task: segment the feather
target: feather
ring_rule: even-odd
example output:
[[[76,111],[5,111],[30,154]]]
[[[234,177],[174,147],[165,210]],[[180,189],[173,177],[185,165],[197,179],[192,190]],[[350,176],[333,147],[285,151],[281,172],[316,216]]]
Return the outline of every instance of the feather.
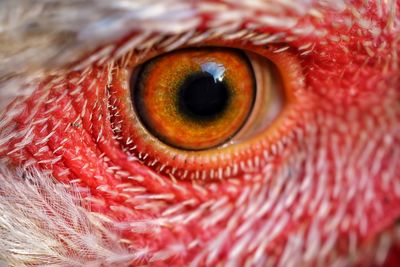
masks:
[[[389,116],[388,122],[379,121],[371,126],[376,134],[368,139],[371,149],[363,150],[365,159],[381,153],[381,159],[391,158],[388,162],[375,161],[372,170],[363,168],[365,164],[351,146],[364,141],[369,132],[362,127],[372,125],[364,110],[356,110],[347,117],[346,110],[330,103],[313,113],[317,122],[295,132],[276,146],[274,153],[288,157],[279,170],[266,163],[261,174],[247,185],[232,182],[230,188],[240,194],[231,202],[220,195],[201,204],[190,198],[167,207],[157,218],[135,219],[122,223],[94,211],[83,200],[80,187],[57,183],[50,173],[23,165],[11,169],[7,154],[0,160],[0,262],[12,266],[120,266],[157,262],[184,255],[187,250],[202,245],[191,260],[193,266],[205,262],[212,266],[221,255],[228,255],[227,263],[234,264],[248,259],[251,264],[276,263],[275,255],[265,255],[265,248],[294,220],[283,210],[291,208],[296,211],[292,215],[315,214],[314,223],[296,228],[283,246],[280,261],[281,266],[302,266],[311,263],[328,263],[332,265],[349,265],[363,259],[369,260],[377,256],[379,264],[383,261],[395,238],[387,231],[363,247],[355,237],[351,240],[355,250],[344,251],[338,256],[334,248],[338,246],[338,230],[351,203],[357,203],[357,215],[353,223],[361,228],[369,221],[363,216],[374,198],[370,197],[378,190],[370,177],[384,165],[393,166],[386,171],[387,186],[399,191],[394,185],[399,158],[399,149],[390,150],[391,142],[388,137],[398,136],[398,110],[386,111],[380,105],[377,112]],[[238,36],[259,45],[283,41],[291,42],[301,38],[306,41],[299,49],[301,56],[311,55],[316,44],[323,48],[327,42],[351,43],[356,38],[356,49],[368,48],[365,61],[388,62],[387,70],[398,70],[397,43],[383,43],[382,48],[371,50],[369,37],[350,38],[345,35],[336,35],[337,29],[333,26],[328,39],[327,29],[319,31],[310,25],[292,27],[308,14],[320,24],[324,24],[325,14],[333,10],[339,14],[346,13],[346,19],[334,21],[345,28],[345,34],[353,27],[347,21],[356,22],[373,34],[381,30],[369,31],[368,23],[381,25],[381,16],[387,15],[385,30],[390,34],[397,33],[394,9],[395,1],[382,1],[376,21],[364,21],[360,12],[370,12],[366,9],[356,10],[346,1],[278,0],[216,1],[154,0],[19,0],[2,0],[0,6],[0,115],[0,153],[13,139],[22,140],[17,144],[22,148],[34,140],[28,126],[25,133],[10,122],[24,110],[14,106],[10,109],[4,109],[18,96],[21,103],[35,91],[37,83],[44,77],[53,74],[62,75],[72,66],[81,69],[99,59],[114,60],[114,56],[139,48],[145,50],[155,44],[160,44],[167,51],[183,44],[200,42],[212,37],[234,38]],[[227,222],[212,240],[194,239],[188,246],[175,239],[158,250],[139,242],[124,240],[119,232],[128,229],[139,236],[149,234],[157,235],[161,230],[170,235],[168,225],[176,225],[189,233],[194,220],[200,225],[196,230],[211,229],[223,220]],[[139,177],[136,182],[141,186],[129,188],[134,195],[149,200],[147,204],[156,206],[159,199],[172,199],[171,194],[145,194]],[[347,146],[339,146],[337,131],[353,131],[360,135],[346,140]],[[255,28],[283,28],[279,34],[255,33]],[[322,230],[318,227],[319,213],[334,230]],[[332,192],[332,198],[345,195],[348,200],[334,206],[332,199],[324,198]],[[138,32],[122,46],[116,47],[114,43],[132,32]],[[207,195],[212,189],[193,184],[195,193]],[[286,144],[297,138],[304,141],[287,153]],[[203,14],[209,15],[207,31],[202,32],[197,29],[204,24]],[[380,58],[379,49],[388,54],[387,49],[393,51],[393,57]],[[331,192],[323,185],[329,177],[334,179]],[[318,198],[312,198],[310,189],[315,182]],[[232,237],[230,251],[223,251],[228,237]],[[317,135],[317,126],[334,135]],[[261,183],[269,185],[272,181],[276,182],[273,188],[261,187]],[[154,174],[153,180],[161,185],[163,180]],[[328,207],[335,207],[334,212],[328,216]],[[248,20],[252,21],[244,29],[242,23]],[[264,156],[267,161],[273,157],[266,152]],[[387,144],[379,149],[375,148],[378,143]],[[350,54],[343,45],[343,54]],[[335,154],[332,160],[328,150]],[[333,165],[338,171],[332,174]],[[323,143],[326,150],[318,148]],[[381,208],[378,202],[373,207]],[[128,208],[122,205],[113,208]],[[328,19],[329,24],[337,25]],[[353,164],[347,165],[344,159]],[[179,189],[179,183],[173,187]]]
[[[0,254],[0,260],[7,262],[9,266],[30,266],[34,265],[47,266],[98,266],[102,264],[111,265],[126,266],[139,259],[144,254],[144,250],[129,250],[120,243],[118,235],[112,231],[113,227],[111,221],[82,207],[78,188],[67,189],[60,184],[54,183],[50,177],[35,169],[11,171],[1,167],[0,172]]]

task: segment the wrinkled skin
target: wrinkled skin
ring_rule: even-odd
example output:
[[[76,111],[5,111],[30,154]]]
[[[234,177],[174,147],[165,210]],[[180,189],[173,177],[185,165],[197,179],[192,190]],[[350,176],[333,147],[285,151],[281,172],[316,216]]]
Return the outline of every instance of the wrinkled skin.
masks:
[[[241,175],[220,179],[180,180],[158,173],[127,153],[116,136],[115,125],[110,118],[109,93],[111,71],[109,62],[115,59],[113,53],[103,53],[100,60],[71,72],[69,67],[57,65],[59,72],[43,78],[29,97],[20,97],[7,106],[3,119],[1,138],[2,177],[0,182],[3,217],[0,223],[0,233],[5,241],[0,242],[0,259],[16,267],[25,264],[93,265],[210,266],[355,266],[398,266],[399,231],[396,221],[400,214],[400,90],[399,60],[400,44],[400,1],[354,1],[342,3],[288,2],[276,0],[260,5],[230,4],[225,1],[209,1],[214,9],[205,9],[205,0],[190,7],[198,11],[192,30],[198,29],[187,41],[207,31],[222,29],[222,25],[211,23],[225,20],[232,25],[229,14],[242,24],[233,26],[233,33],[245,29],[263,34],[278,34],[261,45],[272,43],[279,48],[290,46],[289,52],[297,58],[301,70],[295,90],[296,100],[278,124],[267,144],[259,148],[261,159],[249,163],[244,155]],[[115,51],[142,33],[145,23],[139,25],[139,31],[128,31],[112,40]],[[243,37],[241,45],[257,44],[257,38]],[[84,62],[99,50],[91,49],[77,63]],[[218,40],[229,34],[221,30],[215,34]],[[19,190],[28,197],[24,200],[17,192],[20,185],[28,191]],[[143,41],[131,43],[129,49],[138,48]],[[114,74],[122,67],[114,62]],[[225,8],[220,11],[216,9],[217,2]],[[64,184],[66,189],[59,189],[56,184]],[[249,22],[258,22],[253,30]],[[20,228],[24,220],[31,222]],[[183,36],[188,29],[181,29]]]

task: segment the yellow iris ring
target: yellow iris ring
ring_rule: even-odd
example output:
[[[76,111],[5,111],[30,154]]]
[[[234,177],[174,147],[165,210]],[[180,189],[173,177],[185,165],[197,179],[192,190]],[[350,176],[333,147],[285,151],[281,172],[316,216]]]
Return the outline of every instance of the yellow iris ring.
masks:
[[[194,150],[208,149],[224,143],[228,140],[239,130],[246,120],[251,110],[255,95],[255,82],[251,66],[243,54],[233,49],[201,48],[203,49],[186,49],[163,55],[152,60],[145,65],[137,77],[138,83],[132,90],[138,90],[133,94],[137,99],[132,100],[137,103],[136,108],[139,115],[152,133],[165,143],[181,149]],[[224,67],[224,79],[230,95],[227,105],[222,112],[210,120],[194,119],[183,114],[177,102],[179,95],[179,89],[184,79],[195,73],[202,73],[204,64],[211,62]]]

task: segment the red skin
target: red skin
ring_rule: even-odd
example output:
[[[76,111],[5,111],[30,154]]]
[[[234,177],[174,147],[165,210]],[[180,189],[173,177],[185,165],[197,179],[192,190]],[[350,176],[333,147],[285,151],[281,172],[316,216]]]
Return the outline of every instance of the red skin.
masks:
[[[294,51],[309,42],[316,43],[311,53],[297,54],[303,73],[304,87],[296,88],[298,95],[292,111],[287,117],[287,124],[281,123],[277,131],[279,135],[265,151],[269,153],[269,159],[248,176],[245,171],[234,179],[197,181],[197,187],[189,180],[172,180],[164,175],[155,175],[154,171],[140,162],[129,160],[120,142],[114,139],[107,101],[107,66],[93,66],[88,75],[72,71],[63,82],[53,84],[47,99],[39,105],[37,100],[42,96],[48,80],[38,87],[38,91],[22,104],[26,110],[13,121],[20,130],[28,128],[33,120],[48,119],[35,125],[33,141],[15,153],[3,154],[15,166],[35,158],[37,168],[51,171],[56,180],[67,184],[79,178],[79,185],[89,190],[83,194],[92,210],[103,214],[118,222],[133,223],[121,231],[121,237],[130,241],[132,248],[147,248],[150,253],[133,264],[150,264],[158,266],[184,266],[194,261],[201,265],[214,266],[218,263],[227,264],[230,256],[239,265],[245,264],[247,260],[254,259],[258,248],[272,265],[277,265],[287,257],[289,243],[298,234],[305,244],[290,253],[312,254],[311,245],[317,245],[317,255],[312,255],[301,264],[316,266],[319,261],[328,265],[341,258],[348,259],[354,249],[360,254],[349,265],[369,266],[374,264],[372,251],[376,250],[379,238],[384,233],[394,236],[395,223],[400,214],[400,81],[398,60],[386,65],[395,52],[399,53],[398,31],[383,31],[367,50],[362,44],[374,38],[370,32],[358,33],[364,29],[356,24],[350,29],[343,24],[334,28],[332,21],[339,15],[334,11],[327,11],[322,21],[308,15],[299,20],[298,26],[312,24],[318,29],[326,29],[329,36],[345,35],[347,40],[335,42],[324,36],[327,43],[323,44],[315,35],[305,35],[289,43]],[[163,217],[168,223],[143,232],[133,230],[139,220],[150,220]],[[400,266],[399,249],[394,238],[392,247],[384,266]],[[160,251],[169,249],[173,244],[185,247],[175,255],[162,260],[151,260]],[[376,16],[376,7],[372,3],[363,15],[376,22],[378,28],[384,29],[387,17],[381,19]],[[323,248],[332,233],[338,234],[336,240],[323,257]],[[191,202],[175,213],[165,214],[166,210],[187,200]],[[290,34],[292,29],[265,27],[259,31],[275,33],[281,31]],[[13,151],[22,138],[14,140],[5,147],[6,152]],[[146,192],[132,192],[120,186],[126,183],[131,187],[141,188]],[[238,254],[231,254],[245,238],[249,238]],[[39,111],[31,118],[31,109],[40,106]],[[262,233],[266,236],[258,243],[257,236]],[[219,238],[221,245],[209,245]],[[247,225],[246,234],[237,234]],[[76,79],[84,79],[78,89]],[[307,236],[315,237],[312,242],[307,243]],[[205,28],[209,17],[203,16]],[[388,46],[380,48],[381,42],[386,42]],[[41,153],[40,149],[47,146],[48,150]],[[263,248],[262,240],[268,240]],[[400,3],[396,7],[399,15]],[[210,255],[216,251],[215,259]],[[340,16],[350,15],[345,12]]]

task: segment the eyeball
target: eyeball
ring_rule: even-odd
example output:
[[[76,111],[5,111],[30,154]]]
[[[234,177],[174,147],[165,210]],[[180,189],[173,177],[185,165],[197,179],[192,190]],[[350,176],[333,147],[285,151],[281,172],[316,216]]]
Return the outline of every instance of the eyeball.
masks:
[[[245,54],[239,50],[229,49],[202,48],[200,49],[185,49],[159,56],[147,62],[140,67],[137,74],[133,75],[131,83],[132,93],[132,102],[139,118],[149,132],[166,144],[178,149],[193,150],[199,150],[210,149],[222,145],[231,139],[244,125],[252,110],[256,92],[256,83],[251,63]]]
[[[274,130],[285,117],[285,113],[293,99],[293,88],[298,88],[298,71],[295,59],[288,53],[275,54],[267,48],[249,50],[211,45],[202,47],[188,47],[165,53],[160,53],[151,58],[132,67],[120,68],[112,74],[116,77],[110,87],[113,109],[112,122],[115,126],[117,139],[121,141],[126,151],[157,172],[182,179],[188,178],[195,179],[221,178],[239,174],[245,170],[240,169],[241,162],[247,162],[260,157]]]

